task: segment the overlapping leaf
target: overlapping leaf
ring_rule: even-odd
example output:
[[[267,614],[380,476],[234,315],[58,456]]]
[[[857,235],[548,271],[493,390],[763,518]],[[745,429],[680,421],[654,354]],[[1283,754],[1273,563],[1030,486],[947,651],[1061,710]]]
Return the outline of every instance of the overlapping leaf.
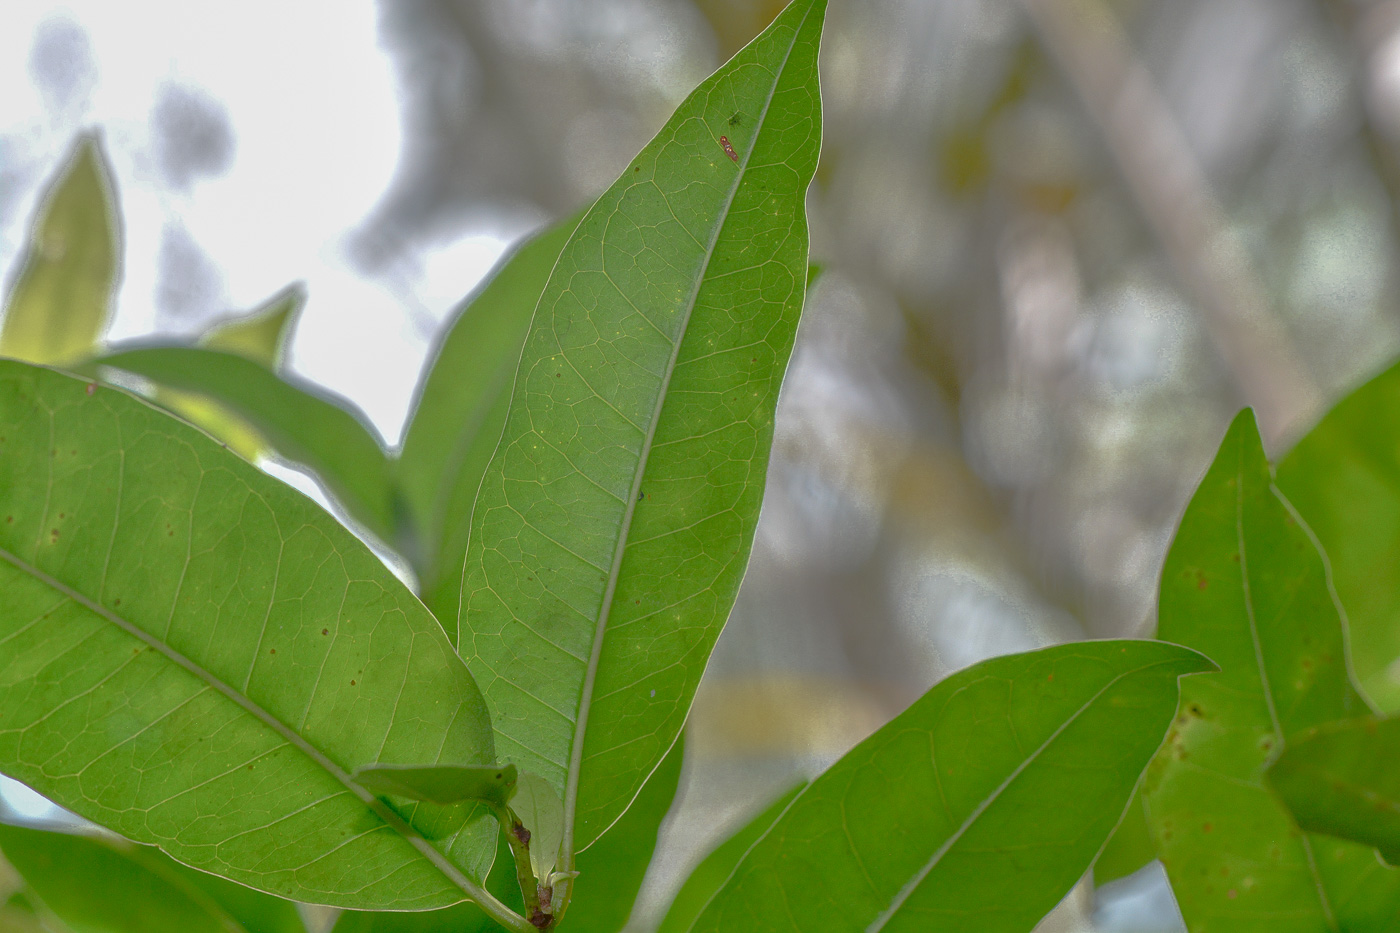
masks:
[[[474,507],[459,619],[459,644],[490,703],[501,756],[553,781],[566,808],[565,871],[573,853],[597,839],[623,812],[680,731],[711,648],[729,612],[748,557],[771,446],[774,405],[795,335],[807,273],[806,189],[815,169],[820,133],[816,65],[825,0],[796,0],[763,33],[697,89],[584,217],[565,246],[536,308],[514,384],[509,416]]]
[[[527,329],[541,294],[562,248],[583,215],[577,214],[539,234],[501,262],[480,291],[469,298],[442,337],[420,383],[396,472],[416,532],[408,556],[419,573],[421,597],[454,637],[472,505],[484,473],[500,437]]]
[[[201,347],[241,355],[274,372],[279,371],[285,346],[306,299],[304,287],[293,284],[250,312],[215,322],[196,342]],[[239,416],[208,395],[157,387],[153,399],[203,428],[250,461],[270,452],[266,442],[245,418]]]
[[[1400,719],[1362,718],[1328,724],[1299,736],[1268,769],[1268,780],[1288,807],[1295,820],[1303,829],[1376,847],[1391,865],[1400,865]]]
[[[1302,833],[1264,782],[1265,763],[1302,732],[1327,722],[1369,712],[1348,676],[1342,627],[1321,556],[1287,501],[1273,485],[1252,414],[1246,410],[1233,422],[1183,517],[1163,571],[1159,609],[1159,638],[1200,649],[1219,664],[1221,672],[1192,679],[1182,687],[1182,710],[1165,746],[1147,773],[1144,790],[1150,829],[1187,924],[1192,933],[1227,931],[1231,933],[1391,929],[1400,923],[1400,875],[1382,865],[1370,848]]]
[[[42,363],[69,364],[89,356],[105,331],[119,274],[119,234],[115,197],[101,144],[96,137],[81,136],[38,211],[19,272],[4,305],[4,316],[0,326],[0,354]]]
[[[370,763],[488,763],[494,760],[489,721],[478,691],[434,619],[361,543],[302,495],[260,473],[198,431],[123,392],[20,363],[0,361],[0,768],[61,804],[140,842],[155,843],[181,861],[291,899],[362,907],[421,908],[450,904],[471,893],[492,859],[497,829],[488,822],[468,820],[470,806],[388,805],[348,780],[351,769]]]
[[[601,838],[577,857],[575,868],[580,874],[561,928],[571,933],[618,933],[626,926],[657,845],[660,828],[672,806],[681,776],[684,743],[682,735],[617,823]]]
[[[884,931],[1026,933],[1079,880],[1120,818],[1144,767],[1156,751],[1177,707],[1179,676],[1213,669],[1202,655],[1173,645],[1139,641],[1104,641],[1067,645],[985,661],[940,683],[803,790],[750,849],[688,930],[707,931]]]
[[[137,374],[165,388],[202,395],[246,421],[280,456],[311,469],[346,511],[387,544],[396,545],[401,529],[401,516],[383,444],[366,417],[351,402],[293,377],[281,376],[239,353],[189,346],[164,345],[120,349],[92,363]]]
[[[105,931],[127,933],[305,933],[295,905],[212,876],[190,870],[152,848],[136,846],[120,840],[0,825],[0,850],[45,905],[76,931]]]
[[[1393,441],[1400,432],[1400,364],[1381,373],[1341,401],[1279,462],[1277,483],[1316,534],[1330,562],[1338,595],[1347,613],[1354,670],[1364,690],[1384,709],[1400,712],[1400,680],[1394,675],[1400,655],[1400,587],[1390,584],[1400,563],[1400,446]]]
[[[750,848],[764,835],[806,784],[801,783],[782,794],[707,855],[692,871],[673,899],[658,929],[658,933],[683,933],[690,928],[705,906],[727,881],[740,861]]]

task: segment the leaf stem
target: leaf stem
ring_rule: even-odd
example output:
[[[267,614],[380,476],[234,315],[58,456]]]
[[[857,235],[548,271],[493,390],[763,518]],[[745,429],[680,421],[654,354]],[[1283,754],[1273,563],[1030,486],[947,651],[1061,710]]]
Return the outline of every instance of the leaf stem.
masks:
[[[556,920],[549,904],[542,902],[539,880],[535,877],[530,857],[529,847],[531,833],[507,806],[493,803],[491,809],[507,840],[515,863],[516,873],[523,899],[526,918],[532,929],[550,929]]]

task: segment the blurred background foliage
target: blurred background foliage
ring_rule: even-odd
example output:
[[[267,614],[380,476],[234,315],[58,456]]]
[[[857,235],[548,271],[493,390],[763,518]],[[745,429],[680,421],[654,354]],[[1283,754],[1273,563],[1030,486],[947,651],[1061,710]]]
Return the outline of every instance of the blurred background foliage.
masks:
[[[833,0],[823,55],[824,151],[810,199],[814,260],[822,263],[779,410],[776,448],[751,568],[690,718],[685,778],[633,925],[641,930],[708,846],[796,779],[814,774],[949,672],[990,656],[1068,639],[1151,632],[1157,576],[1177,518],[1233,412],[1254,405],[1273,455],[1283,453],[1332,400],[1396,356],[1400,196],[1400,1],[1378,0]],[[241,5],[237,12],[189,11],[173,3],[67,4],[11,0],[0,9],[0,254],[10,293],[46,182],[73,153],[105,147],[119,219],[120,269],[93,268],[85,289],[111,297],[112,336],[215,334],[229,312],[263,306],[276,337],[258,354],[357,401],[392,444],[399,437],[414,381],[437,329],[511,241],[597,196],[694,84],[764,27],[782,0],[410,0]],[[1151,869],[1098,893],[1073,896],[1043,929],[1175,929],[1169,892]],[[0,925],[40,922],[0,876]],[[271,461],[267,468],[314,492],[307,480]]]

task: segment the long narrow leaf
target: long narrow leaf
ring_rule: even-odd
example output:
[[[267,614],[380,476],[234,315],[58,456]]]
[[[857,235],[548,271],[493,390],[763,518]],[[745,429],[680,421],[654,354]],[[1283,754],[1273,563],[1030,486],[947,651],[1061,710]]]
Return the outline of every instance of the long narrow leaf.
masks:
[[[201,930],[225,933],[305,933],[294,904],[187,868],[154,849],[106,838],[0,825],[0,851],[47,907],[77,931],[101,930],[116,933],[196,933]]]
[[[396,545],[401,524],[388,462],[382,442],[364,415],[350,402],[296,378],[278,375],[254,361],[234,352],[184,346],[153,346],[119,350],[91,363],[131,372],[164,387],[202,395],[246,420],[280,456],[311,469],[345,510],[387,544]]]
[[[459,619],[459,645],[490,703],[502,757],[553,781],[566,807],[563,869],[621,815],[674,741],[682,726],[712,646],[731,609],[748,557],[763,491],[778,390],[793,345],[807,274],[806,190],[815,170],[821,132],[816,67],[825,0],[795,0],[766,31],[698,87],[579,224],[561,254],[536,309],[515,381],[507,422],[474,508]]]
[[[1318,725],[1370,711],[1349,678],[1341,618],[1329,586],[1324,563],[1307,530],[1273,484],[1252,413],[1245,411],[1234,421],[1185,512],[1162,572],[1158,637],[1203,651],[1220,665],[1219,673],[1191,679],[1182,689],[1182,711],[1143,785],[1149,826],[1188,928],[1195,933],[1290,933],[1294,931],[1394,929],[1400,921],[1400,874],[1381,865],[1370,848],[1301,833],[1263,780],[1266,762],[1297,736]]]
[[[57,802],[132,839],[158,845],[182,862],[291,899],[353,907],[427,908],[474,896],[494,854],[496,831],[488,820],[471,820],[471,805],[386,804],[350,780],[349,772],[368,763],[494,762],[490,724],[478,690],[433,618],[364,545],[305,497],[261,473],[198,431],[122,391],[17,362],[0,362],[0,768]]]
[[[422,598],[450,631],[455,631],[472,505],[504,425],[514,379],[530,320],[558,256],[582,215],[578,214],[539,234],[502,261],[479,292],[471,296],[445,332],[422,379],[397,464],[397,477],[415,530],[408,556],[418,571]]]
[[[765,834],[787,807],[806,786],[804,781],[778,797],[713,850],[692,871],[673,899],[658,929],[658,933],[683,933],[690,928],[705,906],[724,885],[749,849]]]
[[[1214,669],[1204,657],[1186,648],[1145,641],[1102,641],[1067,645],[986,661],[944,680],[805,788],[747,853],[688,930],[758,933],[835,933],[887,931],[1025,933],[1077,883],[1120,818],[1143,769],[1158,748],[1177,707],[1179,676]]]

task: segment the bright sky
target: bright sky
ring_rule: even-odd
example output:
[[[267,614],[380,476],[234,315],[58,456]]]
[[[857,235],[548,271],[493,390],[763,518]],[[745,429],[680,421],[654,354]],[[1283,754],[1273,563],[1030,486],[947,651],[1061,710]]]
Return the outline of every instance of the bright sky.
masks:
[[[0,192],[0,202],[19,195],[18,209],[0,218],[0,276],[9,282],[26,232],[36,195],[82,128],[100,127],[115,171],[125,226],[125,274],[111,336],[117,340],[149,335],[155,327],[156,259],[163,226],[176,218],[220,268],[228,310],[251,308],[294,279],[306,281],[310,297],[289,356],[294,369],[359,403],[390,443],[396,442],[429,341],[423,313],[439,320],[479,281],[508,244],[498,230],[477,230],[420,258],[421,269],[398,296],[358,274],[345,259],[345,238],[368,214],[390,183],[401,143],[394,66],[379,46],[374,0],[246,0],[238,4],[191,4],[174,0],[75,0],[62,4],[37,0],[3,0],[0,4],[0,184],[19,183],[17,191]],[[159,88],[170,83],[202,91],[225,105],[236,140],[229,172],[183,192],[167,189],[154,167],[150,119]],[[86,110],[55,120],[32,81],[28,65],[37,26],[53,16],[67,17],[87,31],[98,77]],[[45,800],[0,776],[0,802],[33,819],[53,813]],[[308,492],[309,482],[283,469],[276,473]]]
[[[38,0],[4,0],[0,9],[0,169],[21,169],[21,207],[0,220],[0,274],[9,280],[38,190],[82,127],[101,127],[117,179],[126,228],[125,275],[111,337],[123,339],[150,334],[155,327],[156,258],[163,226],[177,217],[195,241],[219,265],[228,310],[250,308],[293,280],[306,280],[310,299],[290,355],[294,369],[360,403],[391,444],[397,439],[429,337],[426,317],[439,319],[478,281],[507,245],[496,230],[481,230],[419,258],[421,267],[397,294],[357,273],[345,259],[346,237],[372,210],[392,178],[401,142],[394,66],[379,45],[374,0],[247,0],[238,4],[192,4],[170,0],[74,0],[63,4]],[[203,92],[226,106],[236,142],[228,173],[195,183],[189,192],[171,191],[154,168],[150,116],[160,88],[171,83]],[[55,122],[28,71],[36,28],[50,17],[67,17],[88,32],[98,77],[87,110]]]

